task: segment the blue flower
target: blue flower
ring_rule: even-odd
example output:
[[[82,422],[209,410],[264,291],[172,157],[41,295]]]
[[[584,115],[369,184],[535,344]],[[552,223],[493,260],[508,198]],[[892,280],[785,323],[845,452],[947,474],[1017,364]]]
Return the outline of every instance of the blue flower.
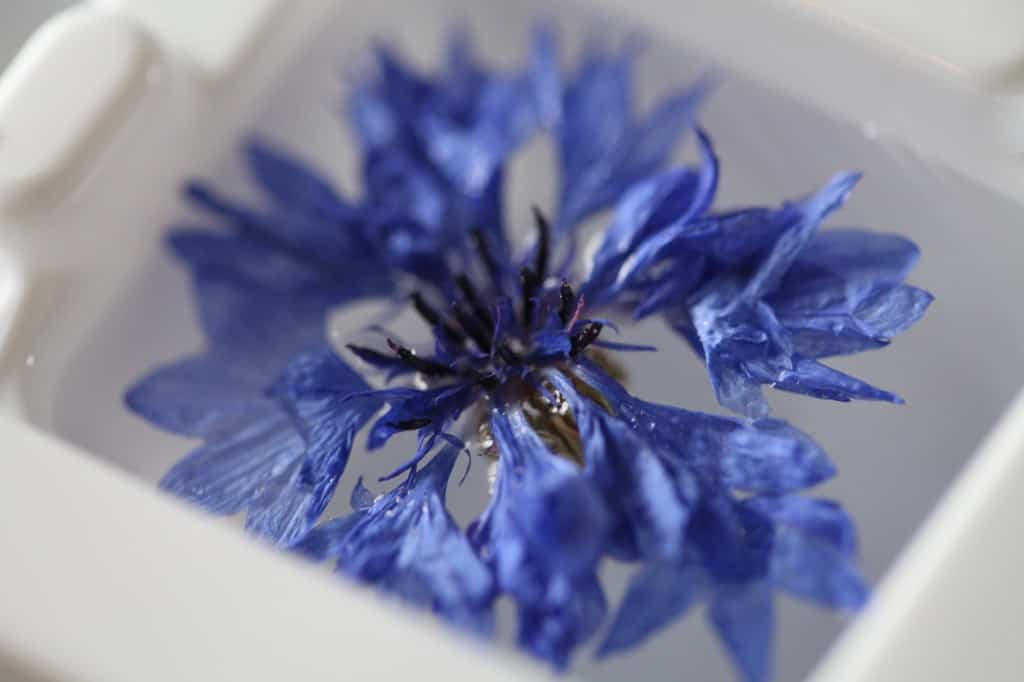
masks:
[[[697,107],[710,88],[706,80],[670,96],[644,116],[633,113],[630,79],[634,47],[614,53],[591,44],[574,74],[560,72],[556,33],[537,28],[526,66],[495,73],[476,60],[466,33],[452,36],[443,69],[431,76],[410,69],[389,46],[376,46],[376,64],[356,84],[348,109],[363,154],[363,196],[346,199],[316,170],[258,139],[247,147],[248,168],[267,199],[259,210],[197,183],[187,196],[221,226],[175,228],[169,246],[190,271],[206,344],[202,352],[154,370],[126,393],[128,406],[157,426],[203,442],[165,475],[162,487],[217,514],[246,513],[249,529],[309,558],[335,561],[340,574],[432,611],[460,628],[491,636],[495,600],[507,596],[518,610],[518,646],[562,670],[614,611],[600,654],[631,649],[702,601],[712,625],[747,681],[770,676],[774,594],[780,590],[831,608],[856,610],[868,594],[857,571],[854,524],[837,504],[803,495],[836,472],[824,449],[799,429],[769,416],[762,385],[834,400],[899,398],[820,363],[825,358],[881,348],[923,316],[932,296],[905,283],[919,252],[907,239],[856,229],[818,229],[846,200],[859,176],[840,173],[820,191],[778,207],[714,211],[720,165],[709,134],[696,126]],[[660,315],[706,363],[719,401],[742,416],[714,415],[643,401],[623,386],[624,358],[652,347],[608,336],[624,318]],[[561,175],[554,220],[534,206],[534,240],[515,250],[502,218],[505,163],[529,138],[544,132],[554,136]],[[410,307],[424,324],[421,342],[336,346],[324,331],[329,313],[369,296]],[[381,481],[394,481],[376,498],[359,482],[353,494],[353,514],[321,519],[345,471],[355,439],[365,429],[368,450],[381,448],[399,433],[414,432],[418,443]],[[497,472],[489,505],[463,530],[447,510],[448,480],[464,450],[492,459]],[[614,215],[587,269],[573,261],[580,222],[614,206]],[[610,610],[599,576],[606,559],[632,562],[637,571],[622,605]],[[692,132],[700,155],[695,165],[669,166],[674,148]]]

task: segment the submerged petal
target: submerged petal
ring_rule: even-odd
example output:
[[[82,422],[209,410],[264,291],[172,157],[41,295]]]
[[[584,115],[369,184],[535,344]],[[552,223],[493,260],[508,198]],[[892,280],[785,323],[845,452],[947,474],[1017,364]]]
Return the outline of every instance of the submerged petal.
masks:
[[[863,606],[867,601],[869,590],[856,565],[856,532],[851,519],[836,503],[825,500],[797,497],[778,498],[751,498],[744,503],[746,507],[771,519],[774,524],[771,564],[771,579],[776,586],[797,596],[831,608],[854,610]]]
[[[596,568],[606,542],[609,520],[599,492],[572,464],[550,452],[517,405],[495,407],[491,417],[491,428],[501,456],[497,484],[490,505],[471,530],[471,538],[491,566],[500,590],[515,599],[524,622],[534,623],[537,632],[521,631],[521,640],[529,650],[559,666],[564,666],[573,649],[593,634],[604,613],[604,601],[596,580]]]
[[[768,682],[773,674],[772,647],[774,636],[774,615],[773,596],[767,583],[756,583],[750,586],[719,592],[711,602],[709,618],[726,648],[747,682]]]
[[[301,553],[315,559],[336,559],[339,571],[394,595],[409,603],[432,610],[456,625],[479,634],[490,634],[493,627],[491,608],[494,595],[494,585],[491,574],[445,508],[446,486],[459,452],[458,448],[448,447],[443,449],[414,477],[379,497],[368,507],[354,512],[352,516],[330,522],[313,531],[296,549]]]
[[[332,497],[338,481],[346,466],[355,435],[383,403],[371,396],[352,399],[353,394],[366,391],[368,387],[361,377],[345,364],[332,348],[324,346],[297,354],[270,392],[292,416],[306,443],[305,458],[289,485],[307,492],[308,499],[304,508],[306,530],[315,523]]]
[[[700,596],[703,583],[702,572],[697,567],[673,562],[653,562],[640,569],[631,579],[625,596],[617,611],[607,635],[598,650],[598,656],[605,656],[631,649],[644,641],[651,635],[682,617]]]
[[[577,422],[582,443],[586,474],[602,492],[612,523],[608,550],[611,555],[623,560],[648,559],[678,556],[682,549],[685,529],[694,500],[690,498],[693,492],[679,485],[678,474],[674,475],[655,450],[623,421],[607,413],[604,408],[581,395],[566,376],[558,372],[552,372],[547,375],[556,389],[568,400]]]
[[[561,180],[559,225],[563,230],[571,228],[594,213],[610,206],[632,185],[658,170],[665,164],[683,133],[694,123],[698,108],[709,88],[709,82],[703,82],[666,99],[644,119],[634,120],[631,109],[631,74],[633,55],[630,50],[623,50],[623,54],[614,56],[594,51],[589,52],[576,75],[567,83],[562,109],[563,114],[557,134],[561,166]]]
[[[230,354],[213,353],[194,356],[157,368],[131,387],[125,395],[125,402],[130,409],[160,428],[191,437],[203,437],[231,431],[246,422],[258,420],[264,416],[265,400],[261,393],[267,382],[262,372],[256,372],[235,362]]]
[[[243,425],[219,436],[195,450],[174,465],[161,480],[160,487],[195,504],[213,513],[229,515],[246,509],[254,502],[265,485],[301,460],[305,449],[304,443],[288,417],[267,400],[258,410],[254,410]]]
[[[642,440],[672,463],[676,463],[730,489],[769,494],[793,492],[817,485],[834,475],[836,469],[825,452],[813,439],[785,422],[767,419],[752,422],[647,402],[634,397],[591,363],[581,363],[578,368],[580,378],[602,394]]]

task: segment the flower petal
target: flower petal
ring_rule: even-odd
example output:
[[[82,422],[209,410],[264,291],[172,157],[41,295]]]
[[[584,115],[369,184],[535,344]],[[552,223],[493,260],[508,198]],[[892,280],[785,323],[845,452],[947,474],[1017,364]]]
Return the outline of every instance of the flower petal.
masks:
[[[587,640],[597,632],[607,611],[606,599],[600,583],[595,577],[576,582],[572,587],[572,594],[555,609],[539,609],[529,605],[519,604],[518,646],[536,657],[549,662],[559,671],[567,669],[573,652],[580,643]]]
[[[604,600],[596,601],[596,568],[605,545],[609,521],[600,494],[574,465],[550,452],[533,428],[519,406],[499,406],[492,410],[491,429],[501,456],[495,493],[486,512],[470,529],[471,540],[492,567],[499,589],[515,599],[524,622],[537,623],[538,632],[520,631],[524,647],[558,666],[564,666],[571,651],[592,635],[604,612]]]
[[[761,297],[774,290],[828,215],[843,205],[862,175],[855,173],[844,173],[835,176],[818,192],[796,203],[793,207],[795,211],[795,220],[791,228],[781,235],[760,265],[757,271],[747,284],[744,295],[748,300]]]
[[[290,157],[264,141],[254,139],[245,147],[246,157],[250,171],[266,193],[279,205],[286,208],[306,212],[313,216],[320,216],[326,221],[343,219],[351,215],[352,209],[324,178],[322,174],[296,159]]]
[[[631,649],[662,628],[674,622],[688,611],[698,597],[702,583],[701,571],[695,567],[669,562],[654,562],[644,566],[631,579],[625,596],[617,611],[611,626],[596,655],[602,657]]]
[[[775,525],[771,564],[771,577],[775,585],[799,597],[813,601],[830,608],[854,610],[863,606],[867,601],[869,590],[856,565],[856,531],[852,520],[838,504],[825,500],[797,497],[751,498],[744,502],[745,506],[771,519]]]
[[[722,484],[725,488],[768,494],[780,494],[800,490],[819,484],[834,475],[836,469],[823,449],[810,437],[782,421],[767,419],[751,422],[647,402],[634,397],[590,362],[577,365],[578,376],[600,393],[647,444],[663,456]]]
[[[263,417],[266,402],[261,393],[266,384],[264,374],[232,362],[230,355],[217,353],[194,356],[157,368],[130,388],[125,395],[126,406],[160,428],[191,437],[203,437],[231,431],[246,422]]]
[[[612,417],[601,407],[581,395],[566,376],[558,372],[550,372],[547,377],[569,403],[577,422],[583,447],[586,474],[602,492],[612,521],[608,552],[614,557],[625,560],[648,559],[678,556],[681,551],[685,530],[693,500],[689,498],[691,491],[680,488],[675,478],[652,448],[622,420]]]
[[[352,394],[367,391],[368,387],[359,375],[346,365],[331,347],[323,346],[296,355],[270,392],[293,418],[306,443],[305,459],[292,484],[309,492],[310,498],[306,512],[307,529],[315,523],[333,495],[337,483],[346,466],[355,435],[383,403],[371,396],[351,399]]]
[[[594,258],[594,266],[584,289],[593,300],[603,300],[619,294],[660,259],[668,247],[678,241],[680,234],[685,234],[688,225],[711,205],[717,188],[718,162],[708,135],[698,127],[697,135],[701,153],[701,164],[698,170],[680,168],[662,172],[634,185],[617,205],[615,218]],[[685,260],[700,263],[702,255],[686,254]],[[678,274],[685,275],[693,269],[680,267]]]
[[[698,108],[709,88],[709,82],[700,82],[689,89],[666,98],[644,120],[633,122],[631,112],[631,73],[633,54],[628,48],[618,57],[591,49],[575,77],[567,85],[563,102],[563,116],[558,131],[562,183],[558,224],[562,230],[569,229],[594,213],[610,206],[632,185],[663,166],[683,133],[692,125]]]
[[[903,404],[904,399],[893,393],[880,389],[860,380],[808,358],[795,358],[793,368],[782,372],[774,384],[774,388],[785,391],[807,395],[818,398],[846,402],[853,400],[872,400]]]
[[[490,572],[446,510],[445,499],[447,483],[460,451],[453,446],[441,450],[416,476],[377,498],[370,507],[357,511],[348,517],[330,522],[313,531],[297,548],[303,554],[315,559],[337,558],[339,571],[394,595],[411,604],[430,609],[455,625],[478,634],[489,635],[493,628],[491,608],[494,596],[494,583]]]
[[[762,582],[748,587],[720,593],[712,600],[709,615],[710,620],[728,651],[747,682],[767,682],[771,679],[773,666],[772,655],[774,632],[774,613],[773,598],[769,587]]]
[[[230,515],[246,509],[254,500],[265,485],[301,459],[305,450],[304,443],[287,416],[267,400],[259,411],[254,411],[242,426],[198,448],[174,465],[160,481],[161,488],[216,514]]]

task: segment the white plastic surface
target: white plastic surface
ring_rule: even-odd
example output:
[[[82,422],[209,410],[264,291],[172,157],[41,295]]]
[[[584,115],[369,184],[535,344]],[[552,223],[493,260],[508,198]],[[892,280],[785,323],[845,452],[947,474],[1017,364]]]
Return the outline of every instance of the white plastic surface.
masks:
[[[93,0],[98,4],[135,20],[153,32],[176,58],[184,59],[197,68],[206,77],[217,79],[228,77],[241,63],[249,51],[253,49],[266,30],[275,14],[289,3],[284,0]]]
[[[134,23],[119,17],[80,7],[65,12],[52,20],[34,36],[0,80],[0,205],[22,203],[41,193],[67,191],[69,174],[89,148],[97,144],[130,106],[133,98],[138,93],[151,57],[151,46],[146,36]]]
[[[1024,477],[1024,394],[1015,403],[947,496],[882,587],[873,605],[816,673],[814,682],[927,682],[981,680],[988,682],[1017,682],[1021,679],[1024,654],[1020,647],[1021,617],[1024,612],[1024,591],[1019,583],[1024,571],[1024,515],[1020,511]]]
[[[904,0],[803,0],[807,4],[847,24],[849,30],[862,31],[894,44],[921,58],[939,62],[968,76],[982,80],[994,79],[1024,64],[1024,37],[1020,28],[1024,23],[1024,4],[1016,0],[930,0],[926,3]]]
[[[437,46],[441,19],[427,3],[342,4],[332,23],[320,22],[326,2],[298,0],[276,22],[269,2],[235,7],[243,16],[206,10],[176,15],[156,0],[120,0],[161,44],[164,57],[138,106],[110,136],[85,136],[104,149],[84,184],[23,214],[0,213],[0,244],[20,234],[12,270],[29,293],[0,367],[4,452],[0,457],[0,557],[16,557],[8,573],[0,568],[0,667],[67,682],[317,678],[450,680],[473,679],[537,678],[504,658],[484,657],[437,633],[433,622],[386,611],[364,595],[264,550],[163,498],[125,473],[151,479],[188,444],[153,431],[118,408],[120,390],[143,370],[199,344],[181,274],[158,254],[161,228],[184,217],[174,190],[182,179],[200,172],[240,189],[233,144],[253,127],[273,133],[346,182],[352,160],[336,137],[336,57],[353,55],[372,30],[389,25],[412,41],[419,56]],[[652,30],[660,49],[680,47],[752,78],[726,85],[707,118],[723,149],[727,201],[766,200],[805,190],[841,165],[865,168],[869,176],[850,208],[852,218],[880,228],[909,232],[926,247],[918,282],[935,289],[940,299],[924,325],[886,355],[866,358],[854,368],[909,394],[905,413],[872,406],[782,405],[784,413],[809,426],[837,456],[843,475],[830,493],[848,501],[863,521],[869,573],[878,578],[1024,380],[1024,318],[994,303],[1024,289],[1017,261],[1024,250],[1019,169],[1001,147],[977,143],[991,131],[978,122],[994,112],[992,102],[942,67],[873,49],[867,35],[833,34],[821,12],[802,2],[794,15],[772,2],[638,2],[626,9],[611,0],[590,0],[566,15],[601,7]],[[1013,679],[1020,662],[1011,641],[988,637],[992,624],[1010,625],[1019,606],[1005,596],[1021,559],[1004,536],[1020,476],[1020,415],[987,446],[920,542],[896,567],[867,616],[844,638],[816,677],[825,682],[958,682],[983,665],[986,680]],[[623,659],[581,671],[592,680],[727,679],[730,670],[698,619],[651,643],[636,661]],[[842,624],[786,605],[780,653],[783,681],[805,673]],[[465,11],[488,20],[489,47],[508,55],[522,47],[515,18],[529,9],[470,2]],[[317,36],[296,24],[344,33],[350,41],[320,39],[319,73],[283,81],[279,71]],[[673,400],[672,391],[704,381],[698,370],[669,382],[665,367],[647,368],[641,378]],[[668,50],[648,80],[679,79],[683,60]],[[51,109],[77,110],[79,93],[45,91]],[[38,435],[24,418],[62,438]],[[971,179],[932,163],[936,157]],[[811,103],[794,104],[776,89]]]

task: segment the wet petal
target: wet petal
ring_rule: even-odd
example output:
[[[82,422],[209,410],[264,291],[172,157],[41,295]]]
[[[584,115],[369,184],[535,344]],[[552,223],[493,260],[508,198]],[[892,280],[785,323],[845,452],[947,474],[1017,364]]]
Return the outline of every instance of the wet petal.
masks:
[[[590,637],[604,610],[603,596],[598,604],[595,598],[596,566],[605,546],[609,521],[601,497],[592,484],[570,463],[550,452],[518,406],[502,406],[493,410],[491,422],[493,436],[501,455],[496,491],[486,512],[474,525],[470,537],[492,567],[499,589],[514,598],[522,615],[543,628],[535,633],[523,632],[524,643],[535,655],[544,656],[558,667],[564,665],[571,650]]]
[[[198,448],[174,465],[161,480],[160,487],[215,514],[231,515],[246,509],[255,499],[265,485],[301,460],[306,446],[286,415],[268,400],[259,411],[251,413],[244,425]]]
[[[773,666],[772,653],[774,634],[774,611],[772,594],[766,584],[755,584],[748,587],[720,593],[711,602],[709,617],[727,650],[747,682],[767,682],[771,679]]]
[[[778,498],[752,498],[743,503],[749,508],[771,519],[775,525],[771,564],[771,577],[776,586],[798,596],[831,608],[856,610],[865,604],[869,590],[856,565],[857,539],[853,521],[838,504],[825,500],[797,497]]]
[[[571,381],[561,373],[552,372],[547,375],[556,389],[568,400],[577,422],[583,447],[586,473],[602,493],[608,508],[612,524],[608,552],[617,558],[629,560],[679,556],[681,552],[685,529],[693,502],[690,490],[680,489],[676,479],[655,451],[626,423],[608,414],[604,409],[578,393]]]
[[[905,401],[898,395],[875,387],[856,378],[826,366],[812,359],[796,358],[792,370],[783,371],[773,386],[780,390],[808,395],[818,398],[846,402],[853,400],[872,400],[901,404]]]
[[[432,610],[454,624],[479,634],[490,634],[493,627],[491,609],[494,593],[493,577],[445,508],[446,486],[459,452],[459,448],[449,447],[440,451],[414,478],[384,494],[370,506],[342,519],[330,522],[313,531],[297,548],[302,554],[319,559],[337,559],[339,571],[394,595],[409,603]]]
[[[201,437],[229,431],[234,427],[263,416],[266,402],[261,393],[266,384],[263,374],[232,362],[230,355],[216,354],[206,354],[188,358],[156,369],[131,387],[124,397],[129,408],[161,428],[190,437]]]
[[[655,562],[647,565],[638,571],[630,581],[627,593],[617,611],[607,635],[598,650],[598,656],[602,657],[634,648],[656,632],[685,615],[698,597],[702,583],[701,571],[695,567],[667,562]]]

